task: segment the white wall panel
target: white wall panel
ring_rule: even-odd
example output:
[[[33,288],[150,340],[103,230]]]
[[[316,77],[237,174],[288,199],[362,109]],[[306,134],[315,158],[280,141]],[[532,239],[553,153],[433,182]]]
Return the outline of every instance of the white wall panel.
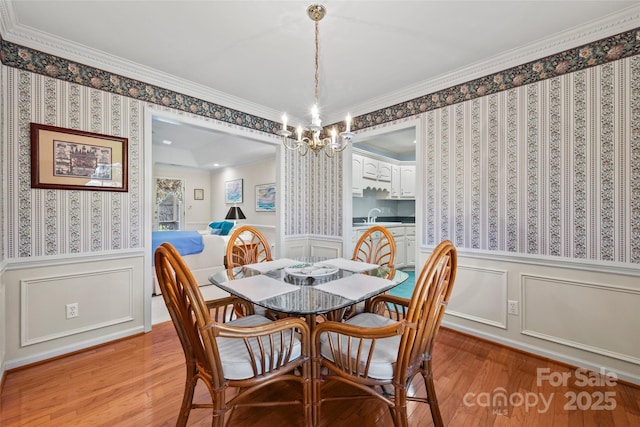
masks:
[[[464,266],[458,265],[456,278],[450,301],[446,311],[447,314],[505,329],[507,328],[507,271]]]
[[[584,282],[533,275],[522,275],[522,333],[531,336],[593,352],[640,365],[640,290],[607,284]]]
[[[336,242],[332,244],[325,242],[310,241],[310,255],[313,257],[330,258],[334,258],[339,257],[341,253],[342,243],[340,242]]]
[[[133,320],[134,273],[132,267],[115,269],[90,271],[74,274],[35,278],[26,278],[20,281],[21,293],[21,345],[26,346]],[[79,316],[66,320],[66,304],[77,303]]]

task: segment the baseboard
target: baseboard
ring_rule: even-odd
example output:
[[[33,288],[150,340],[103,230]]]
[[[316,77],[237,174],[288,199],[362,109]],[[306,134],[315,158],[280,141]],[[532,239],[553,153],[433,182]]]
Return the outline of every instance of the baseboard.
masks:
[[[584,368],[598,373],[603,367],[616,373],[618,379],[634,387],[640,387],[640,376],[636,374],[621,370],[617,368],[608,367],[593,363],[580,358],[570,356],[532,345],[510,339],[454,324],[443,320],[442,326],[448,329],[504,346],[512,349],[555,362],[566,365],[572,368]]]
[[[2,395],[4,387],[6,376],[6,372],[4,368],[4,353],[2,356],[2,360],[0,363],[0,395]]]
[[[10,360],[6,360],[4,366],[4,372],[54,359],[61,357],[65,357],[80,351],[85,351],[91,348],[110,343],[117,340],[130,337],[134,335],[144,333],[144,327],[143,325],[115,333],[102,336],[97,338],[75,343],[69,346],[56,348],[56,349],[35,354],[26,357]]]

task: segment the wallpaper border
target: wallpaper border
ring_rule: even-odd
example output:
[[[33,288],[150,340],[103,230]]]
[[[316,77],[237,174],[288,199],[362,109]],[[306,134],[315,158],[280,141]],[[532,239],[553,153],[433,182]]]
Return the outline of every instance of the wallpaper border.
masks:
[[[432,93],[355,117],[353,121],[355,129],[359,130],[458,103],[581,70],[640,54],[640,27],[630,30],[491,74]],[[280,128],[279,123],[204,100],[76,62],[0,39],[0,62],[9,67],[16,68],[70,82],[195,114],[252,129],[277,134]],[[338,126],[339,131],[344,131],[344,123],[335,123],[326,127]]]

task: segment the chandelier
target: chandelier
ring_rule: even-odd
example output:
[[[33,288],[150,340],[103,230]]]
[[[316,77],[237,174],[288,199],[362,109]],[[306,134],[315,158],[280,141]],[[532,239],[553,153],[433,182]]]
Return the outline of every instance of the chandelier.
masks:
[[[319,28],[318,23],[326,15],[326,8],[321,5],[312,5],[307,8],[307,13],[310,18],[315,24],[315,87],[314,98],[315,102],[311,112],[312,121],[308,128],[310,132],[310,137],[303,137],[303,129],[299,125],[297,129],[297,139],[293,140],[288,138],[293,134],[287,128],[287,119],[286,112],[282,117],[282,128],[278,133],[282,138],[282,142],[285,148],[292,150],[298,150],[302,156],[306,155],[311,149],[316,155],[322,150],[328,157],[333,157],[336,152],[340,152],[344,150],[354,137],[354,133],[350,132],[351,122],[351,117],[347,114],[346,121],[346,131],[339,134],[338,135],[335,128],[331,129],[331,137],[321,137],[322,130],[318,107],[318,69],[319,61],[318,57],[319,43]]]

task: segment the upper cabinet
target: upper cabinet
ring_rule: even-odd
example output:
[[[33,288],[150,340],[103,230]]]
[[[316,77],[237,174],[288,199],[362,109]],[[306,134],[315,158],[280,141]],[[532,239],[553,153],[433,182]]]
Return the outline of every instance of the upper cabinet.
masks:
[[[390,191],[391,175],[391,164],[369,156],[362,155],[362,184],[364,188],[370,187],[382,191]],[[353,177],[355,181],[357,172],[357,170],[353,170]],[[352,192],[356,193],[355,188]]]
[[[391,190],[390,194],[391,198],[396,198],[400,197],[401,193],[401,188],[400,181],[401,177],[400,172],[400,166],[396,165],[391,165]]]
[[[400,168],[400,197],[414,199],[415,197],[416,168],[415,165],[401,165]]]
[[[363,165],[363,172],[362,176],[367,179],[377,180],[383,182],[391,182],[391,164],[387,163],[387,162],[364,156]]]
[[[356,197],[362,197],[364,188],[371,188],[379,191],[377,198],[386,199],[415,199],[415,162],[410,162],[400,161],[378,155],[369,155],[363,151],[353,152],[352,159],[352,195]]]
[[[356,154],[352,154],[352,195],[358,197],[363,197],[363,191],[364,187],[363,180],[363,156]]]
[[[371,158],[367,157],[363,157],[363,164],[362,177],[369,179],[377,180],[378,174],[378,160]]]

